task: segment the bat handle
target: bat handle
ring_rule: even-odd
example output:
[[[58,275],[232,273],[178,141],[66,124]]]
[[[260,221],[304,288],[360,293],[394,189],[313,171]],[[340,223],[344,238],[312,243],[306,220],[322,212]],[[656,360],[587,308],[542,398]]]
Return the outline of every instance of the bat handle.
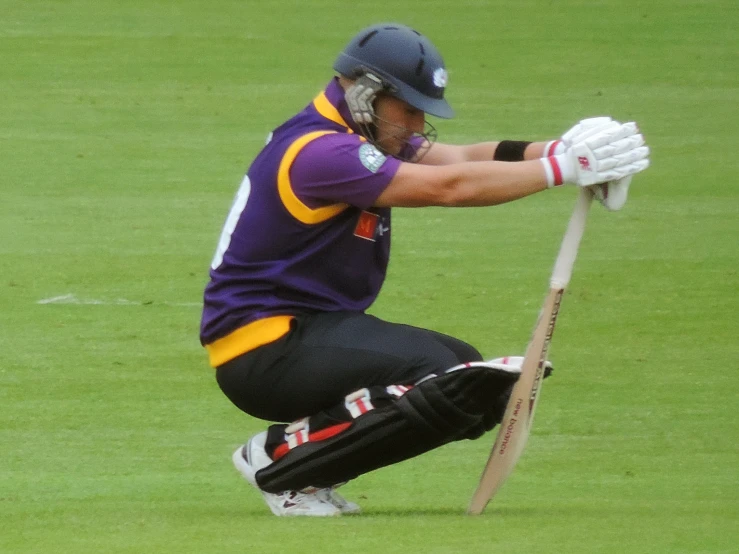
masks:
[[[570,219],[557,257],[555,263],[550,282],[551,288],[564,289],[569,284],[577,254],[580,242],[584,232],[587,216],[593,197],[592,191],[588,188],[581,188],[577,202]]]

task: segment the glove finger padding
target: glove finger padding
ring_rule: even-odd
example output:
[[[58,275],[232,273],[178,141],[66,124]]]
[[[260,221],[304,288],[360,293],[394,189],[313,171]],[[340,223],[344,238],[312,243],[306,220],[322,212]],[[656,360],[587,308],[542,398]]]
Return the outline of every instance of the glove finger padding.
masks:
[[[605,182],[636,173],[648,167],[649,148],[643,145],[643,138],[638,132],[638,128],[634,122],[608,128],[585,140],[572,146],[567,153],[571,164],[574,168],[574,175],[570,176],[570,180],[579,186],[587,186]]]
[[[648,160],[648,158],[650,151],[649,147],[645,146],[641,146],[613,156],[614,159],[618,160],[620,166],[634,163],[644,160]]]
[[[574,126],[568,131],[562,135],[561,140],[566,147],[570,146],[575,143],[581,141],[595,133],[606,128],[615,123],[610,117],[604,116],[602,117],[596,117],[583,120]]]
[[[622,165],[615,169],[619,179],[626,176],[632,176],[643,171],[649,167],[650,163],[649,159],[643,159],[638,161],[624,165]]]
[[[633,150],[644,145],[645,144],[643,136],[640,134],[636,134],[601,147],[594,150],[595,155],[600,159],[625,153]]]
[[[616,124],[599,131],[598,133],[583,140],[592,151],[602,147],[616,142],[622,139],[630,137],[639,134],[638,126],[632,122],[622,124]],[[579,143],[573,143],[574,147]]]
[[[619,155],[608,157],[598,161],[598,171],[602,171],[611,169],[622,170],[624,175],[630,174],[629,172],[631,167],[640,162],[646,160],[648,164],[649,149],[646,147],[642,147]]]
[[[617,123],[607,116],[600,116],[581,120],[558,139],[546,143],[543,149],[542,157],[548,157],[552,155],[562,154],[574,143],[579,142],[605,128],[612,123]]]

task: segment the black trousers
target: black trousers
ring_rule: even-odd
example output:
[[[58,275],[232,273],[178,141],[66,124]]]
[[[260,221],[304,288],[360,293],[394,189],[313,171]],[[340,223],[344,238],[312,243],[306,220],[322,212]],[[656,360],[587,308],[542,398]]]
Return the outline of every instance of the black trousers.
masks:
[[[439,373],[461,363],[483,360],[480,353],[472,346],[458,339],[436,332],[407,325],[387,322],[367,314],[354,312],[333,312],[298,316],[293,321],[291,331],[279,340],[246,353],[218,367],[216,371],[217,382],[224,393],[239,409],[255,417],[274,422],[291,422],[337,405],[348,394],[364,387],[376,385],[410,384],[431,373]]]

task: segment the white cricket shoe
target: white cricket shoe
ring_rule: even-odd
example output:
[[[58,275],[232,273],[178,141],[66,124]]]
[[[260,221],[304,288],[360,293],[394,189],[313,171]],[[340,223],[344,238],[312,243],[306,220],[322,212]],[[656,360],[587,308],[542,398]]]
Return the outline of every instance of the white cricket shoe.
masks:
[[[359,514],[361,510],[360,506],[353,502],[346,500],[344,497],[337,493],[334,487],[330,488],[320,489],[314,494],[321,499],[330,503],[334,506],[339,509],[342,514]]]
[[[232,457],[233,462],[236,468],[250,484],[259,490],[273,514],[277,516],[303,516],[324,517],[341,515],[342,511],[328,499],[329,495],[309,494],[297,491],[287,491],[277,494],[270,493],[260,489],[254,476],[258,470],[272,463],[264,448],[267,433],[265,431],[254,436],[246,444],[235,451]],[[331,489],[323,489],[321,492]]]

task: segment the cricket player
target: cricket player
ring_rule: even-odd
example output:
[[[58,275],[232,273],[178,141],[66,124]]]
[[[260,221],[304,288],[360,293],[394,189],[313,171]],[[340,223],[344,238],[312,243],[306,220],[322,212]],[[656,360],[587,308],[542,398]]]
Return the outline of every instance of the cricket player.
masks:
[[[606,117],[583,120],[557,140],[542,142],[507,140],[461,145],[439,143],[427,116],[450,118],[454,112],[444,97],[448,77],[442,56],[428,38],[405,25],[377,24],[358,32],[334,62],[335,77],[304,109],[272,131],[242,181],[218,242],[205,292],[200,336],[222,392],[243,412],[271,423],[232,455],[236,468],[261,494],[276,516],[332,516],[359,512],[360,507],[338,495],[336,487],[367,472],[414,457],[452,441],[477,438],[501,421],[512,386],[520,374],[520,356],[485,361],[475,346],[432,330],[385,321],[365,313],[378,295],[386,275],[392,230],[391,207],[494,206],[565,185],[596,187],[596,196],[610,209],[618,209],[625,200],[631,176],[647,168],[649,151],[634,123],[621,124]]]

